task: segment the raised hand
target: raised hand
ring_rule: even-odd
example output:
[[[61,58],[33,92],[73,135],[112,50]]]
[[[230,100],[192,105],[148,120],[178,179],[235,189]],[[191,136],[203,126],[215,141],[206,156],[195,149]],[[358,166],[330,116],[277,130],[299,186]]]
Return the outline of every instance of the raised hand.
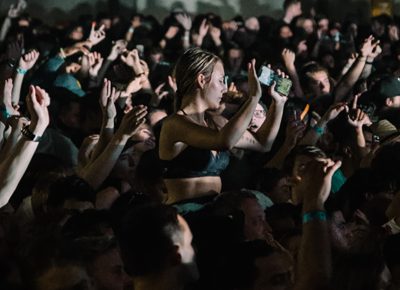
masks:
[[[165,38],[167,39],[171,39],[175,37],[179,31],[179,27],[175,26],[170,26],[165,34]]]
[[[301,122],[293,120],[294,121],[288,122],[286,129],[286,137],[284,143],[286,146],[290,148],[294,148],[302,137],[306,128],[306,127],[303,122]]]
[[[208,23],[207,25],[207,19],[204,19],[201,23],[200,27],[199,28],[199,36],[203,39],[208,32],[210,27]]]
[[[23,69],[24,70],[28,70],[32,68],[37,61],[39,57],[40,53],[36,50],[33,50],[25,54],[20,58],[19,63],[19,68]]]
[[[126,51],[127,43],[126,41],[121,39],[122,40],[117,40],[114,44],[108,57],[108,60],[115,61],[118,57],[120,55],[125,51]]]
[[[27,4],[25,0],[19,0],[17,4],[11,4],[8,11],[8,17],[11,18],[16,18],[20,16],[24,9],[25,10],[27,6]]]
[[[161,101],[164,97],[168,95],[168,91],[163,90],[163,89],[165,85],[165,83],[161,83],[154,91],[156,95],[158,100]]]
[[[184,29],[184,30],[188,31],[191,30],[192,26],[192,20],[190,16],[188,14],[184,13],[180,13],[175,15],[175,19],[181,24]]]
[[[282,95],[275,90],[276,84],[276,82],[273,82],[271,86],[269,87],[268,92],[269,94],[273,99],[276,105],[284,105],[288,98],[287,97],[287,96]],[[283,78],[287,78],[289,77],[278,69],[277,72],[278,76],[282,77]]]
[[[327,123],[332,120],[336,118],[342,111],[346,110],[346,106],[347,107],[346,103],[338,103],[333,105],[328,109],[328,110],[323,116],[322,118],[321,118],[323,122]]]
[[[258,79],[255,65],[256,63],[255,59],[252,59],[252,61],[248,63],[248,80],[249,92],[249,96],[252,97],[261,98],[262,92],[260,83]]]
[[[369,114],[367,114],[357,107],[359,95],[355,95],[352,105],[352,109],[350,110],[348,106],[346,106],[346,111],[348,114],[348,123],[352,126],[361,130],[364,125],[369,126],[372,124],[372,123],[368,115]]]
[[[100,96],[100,104],[103,114],[103,118],[107,119],[108,120],[114,119],[117,115],[117,113],[115,103],[118,98],[120,94],[116,89],[114,86],[113,88],[110,80],[104,79],[103,85]]]
[[[310,161],[305,165],[301,179],[297,185],[296,185],[294,190],[301,203],[302,200],[303,206],[303,212],[311,212],[316,210],[320,210],[324,208],[324,204],[328,198],[331,191],[332,179],[333,175],[337,169],[339,169],[341,165],[341,161],[333,161],[329,158],[325,159],[314,159]]]
[[[285,48],[282,52],[282,54],[281,55],[284,62],[286,68],[290,69],[295,67],[295,62],[296,56],[294,52],[289,49],[287,49]]]
[[[369,37],[365,39],[363,44],[361,45],[360,52],[361,56],[366,57],[372,54],[376,46],[379,45],[379,40],[375,41],[375,39],[371,34]]]
[[[49,123],[49,117],[48,108],[47,108],[50,104],[50,98],[46,91],[37,86],[30,85],[29,92],[26,99],[27,108],[31,118],[31,122],[30,126],[31,128],[31,132],[37,135],[42,135]]]
[[[118,129],[118,133],[124,136],[131,137],[139,131],[141,125],[145,122],[145,118],[147,114],[147,107],[142,105],[140,105],[132,108],[129,112],[125,114]]]
[[[126,55],[121,55],[121,59],[125,64],[133,69],[136,75],[140,75],[144,73],[140,59],[137,49],[134,49],[131,51]]]
[[[97,23],[93,22],[91,28],[90,34],[88,39],[86,40],[91,44],[89,45],[94,46],[96,45],[105,39],[106,36],[105,27],[104,25],[101,25],[99,29],[95,30],[96,24]]]
[[[170,75],[168,75],[168,83],[171,89],[176,93],[177,89],[177,86],[176,81],[174,77]]]
[[[103,63],[103,59],[100,53],[96,52],[95,52],[88,54],[89,64],[89,76],[95,78],[93,77],[97,77],[99,71]]]

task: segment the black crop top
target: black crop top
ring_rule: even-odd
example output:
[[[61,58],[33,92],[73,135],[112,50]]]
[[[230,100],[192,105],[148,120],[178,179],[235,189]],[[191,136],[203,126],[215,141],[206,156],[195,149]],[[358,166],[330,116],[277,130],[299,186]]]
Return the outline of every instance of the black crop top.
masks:
[[[164,168],[164,172],[163,176],[165,179],[182,178],[188,178],[208,176],[219,176],[222,171],[229,165],[229,151],[221,151],[214,155],[211,150],[197,148],[189,146],[172,160],[163,160]]]

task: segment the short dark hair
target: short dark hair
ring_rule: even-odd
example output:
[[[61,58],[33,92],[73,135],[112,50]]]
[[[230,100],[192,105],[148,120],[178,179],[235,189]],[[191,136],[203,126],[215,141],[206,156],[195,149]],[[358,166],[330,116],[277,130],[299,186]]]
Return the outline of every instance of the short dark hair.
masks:
[[[305,145],[301,145],[303,146],[299,146],[295,147],[285,159],[284,164],[284,172],[290,176],[292,175],[292,172],[294,167],[295,161],[298,156],[307,156],[313,158],[327,158],[327,156],[324,151],[323,151],[319,148],[315,146]]]
[[[133,276],[144,276],[161,272],[165,267],[167,258],[173,247],[173,236],[180,233],[182,229],[179,224],[177,211],[174,207],[158,204],[147,204],[134,207],[127,214],[122,221],[121,227],[117,237],[119,241],[121,252],[121,256],[124,262],[125,268],[127,273]]]
[[[226,267],[226,271],[224,279],[226,280],[225,283],[232,283],[235,289],[247,289],[252,288],[255,280],[257,279],[258,273],[255,263],[256,259],[260,257],[267,257],[277,251],[269,245],[263,240],[255,240],[253,241],[247,241],[239,244],[234,248],[234,252],[228,259]]]
[[[48,200],[48,206],[56,208],[62,207],[65,201],[72,199],[74,200],[91,202],[94,205],[96,194],[93,188],[83,179],[75,175],[64,177],[57,180],[50,186]]]
[[[284,11],[285,10],[287,10],[290,6],[298,3],[302,1],[296,0],[285,0],[283,4]]]

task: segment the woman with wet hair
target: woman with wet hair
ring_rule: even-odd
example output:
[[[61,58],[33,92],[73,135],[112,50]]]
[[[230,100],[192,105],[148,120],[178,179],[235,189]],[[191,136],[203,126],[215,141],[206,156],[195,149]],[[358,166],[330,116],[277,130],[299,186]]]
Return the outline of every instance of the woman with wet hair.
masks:
[[[274,89],[275,85],[271,86],[269,92],[273,100],[268,112],[266,120],[256,132],[251,132],[247,130],[261,96],[261,88],[257,77],[254,60],[248,64],[248,79],[249,85],[248,98],[233,117],[227,120],[215,113],[220,107],[223,94],[227,91],[223,64],[221,60],[213,54],[197,48],[187,50],[179,59],[175,68],[175,76],[177,88],[175,106],[176,112],[164,120],[160,135],[159,154],[165,166],[164,179],[168,193],[167,203],[174,203],[188,199],[197,198],[220,192],[221,188],[220,172],[225,169],[229,162],[229,155],[228,150],[235,147],[266,152],[270,150],[279,129],[284,105],[287,98],[278,94]]]

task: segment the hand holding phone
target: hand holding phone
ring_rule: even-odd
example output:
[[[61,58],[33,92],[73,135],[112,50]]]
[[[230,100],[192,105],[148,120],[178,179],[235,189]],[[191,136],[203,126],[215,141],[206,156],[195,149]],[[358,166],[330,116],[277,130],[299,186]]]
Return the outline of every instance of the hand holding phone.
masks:
[[[292,86],[292,82],[289,78],[284,78],[280,76],[267,66],[262,66],[261,69],[261,73],[259,77],[259,81],[263,84],[269,86],[271,86],[274,81],[276,84],[275,90],[279,93],[285,96],[289,96],[288,95]]]

